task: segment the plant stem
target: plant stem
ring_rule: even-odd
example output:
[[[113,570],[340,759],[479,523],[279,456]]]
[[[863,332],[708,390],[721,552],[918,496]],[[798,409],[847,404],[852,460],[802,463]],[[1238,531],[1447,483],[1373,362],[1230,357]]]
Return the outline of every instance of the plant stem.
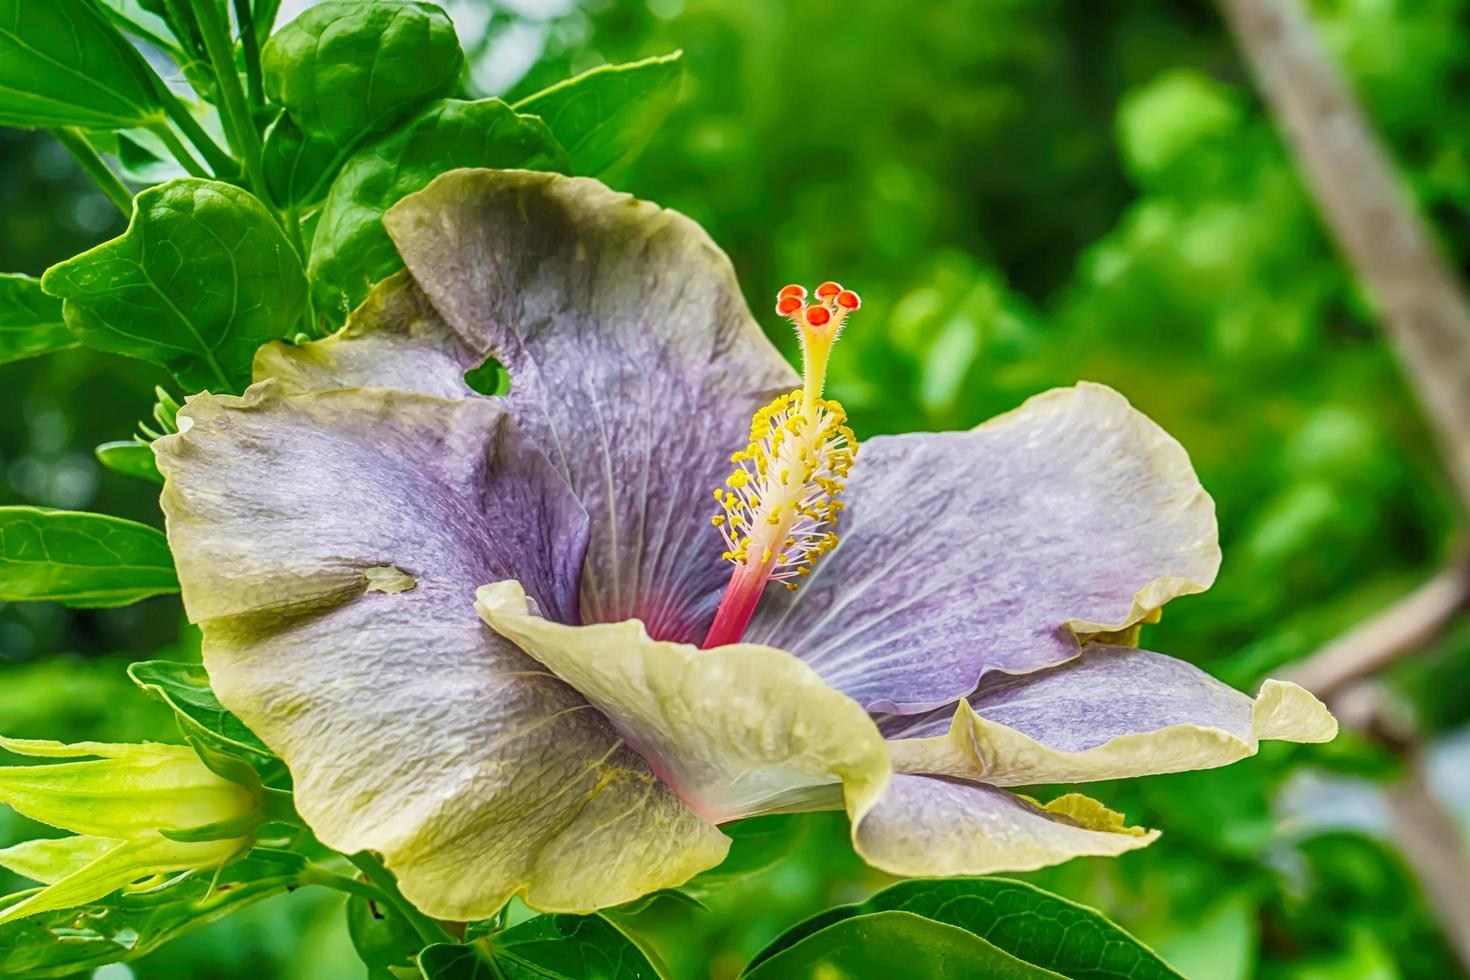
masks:
[[[318,865],[310,865],[302,874],[299,880],[304,885],[317,885],[330,888],[375,902],[386,902],[386,896],[375,886],[328,870]]]
[[[286,209],[282,217],[287,232],[300,260],[303,270],[308,268],[309,252],[302,232],[300,214],[294,205]],[[306,334],[318,339],[321,335],[315,312],[309,282],[306,297]]]
[[[425,915],[416,908],[402,895],[393,876],[379,860],[368,851],[346,856],[398,910],[419,934],[426,944],[441,943],[457,943],[456,939],[435,920]]]
[[[160,79],[157,86],[165,112],[193,146],[199,149],[215,176],[225,179],[238,173],[238,163],[212,139],[190,112],[186,104]]]
[[[247,90],[249,104],[253,107],[258,107],[264,104],[259,45],[257,40],[252,7],[252,0],[234,0],[233,6],[241,40],[246,68]]]
[[[165,120],[159,120],[157,124],[148,127],[150,131],[159,137],[175,158],[191,176],[207,179],[210,175],[192,155],[174,133]]]
[[[113,171],[104,162],[79,129],[68,127],[60,127],[51,131],[54,136],[72,155],[81,167],[126,218],[131,218],[133,195]]]
[[[233,45],[220,10],[213,0],[190,0],[192,5],[216,80],[221,110],[232,148],[243,160],[248,181],[257,197],[269,204],[269,196],[263,170],[261,141],[253,122],[233,59]]]

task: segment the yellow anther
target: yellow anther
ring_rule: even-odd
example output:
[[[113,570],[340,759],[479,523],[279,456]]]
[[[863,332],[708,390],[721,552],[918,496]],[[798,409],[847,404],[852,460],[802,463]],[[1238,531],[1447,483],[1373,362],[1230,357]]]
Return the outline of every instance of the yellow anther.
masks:
[[[749,565],[758,554],[760,566],[774,563],[769,576],[794,589],[795,579],[809,575],[815,558],[836,548],[837,538],[832,529],[844,506],[836,499],[852,466],[857,445],[841,405],[822,396],[829,355],[845,319],[861,304],[856,294],[830,282],[818,288],[815,305],[804,306],[806,293],[792,286],[783,291],[778,311],[796,326],[803,352],[803,388],[779,395],[751,416],[747,446],[729,457],[735,470],[713,496],[723,512],[711,520],[726,541],[725,560]],[[802,294],[796,301],[787,299],[794,289]]]

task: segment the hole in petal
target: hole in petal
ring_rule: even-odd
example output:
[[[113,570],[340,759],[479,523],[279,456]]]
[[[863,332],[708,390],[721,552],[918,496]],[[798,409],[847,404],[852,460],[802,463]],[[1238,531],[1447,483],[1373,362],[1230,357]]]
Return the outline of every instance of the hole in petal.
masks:
[[[471,369],[464,374],[464,381],[474,391],[485,396],[504,396],[510,392],[510,380],[507,370],[492,356],[478,366]]]
[[[418,583],[413,576],[392,565],[364,568],[363,575],[367,582],[366,591],[390,594],[397,594],[413,589]]]

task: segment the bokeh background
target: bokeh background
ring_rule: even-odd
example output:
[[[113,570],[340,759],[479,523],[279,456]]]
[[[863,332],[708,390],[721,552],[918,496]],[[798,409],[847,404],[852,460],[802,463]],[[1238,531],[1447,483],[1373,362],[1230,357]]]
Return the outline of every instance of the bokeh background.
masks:
[[[866,301],[835,355],[832,385],[862,435],[971,426],[1045,388],[1086,378],[1114,385],[1183,442],[1217,503],[1226,564],[1212,592],[1172,603],[1143,645],[1184,657],[1247,691],[1409,591],[1451,558],[1458,530],[1455,498],[1372,310],[1326,236],[1215,8],[1186,0],[892,0],[616,0],[483,3],[447,3],[471,58],[467,92],[521,96],[586,67],[683,49],[686,71],[682,100],[641,159],[613,183],[696,217],[731,255],[755,311],[785,282],[838,278]],[[1087,859],[1022,877],[1104,910],[1195,978],[1436,978],[1462,975],[1436,915],[1404,861],[1389,804],[1404,762],[1376,741],[1348,732],[1330,746],[1267,745],[1259,758],[1221,770],[1098,785],[1092,794],[1165,835],[1151,848],[1113,860]],[[1470,257],[1470,0],[1316,0],[1311,13],[1460,272]],[[71,739],[175,738],[167,712],[137,693],[123,673],[129,659],[198,656],[175,596],[107,612],[0,603],[0,727],[9,735]],[[96,510],[159,524],[154,488],[99,468],[91,448],[129,435],[167,378],[146,364],[81,350],[0,368],[0,502]],[[836,815],[776,817],[756,829],[792,846],[777,864],[709,899],[707,910],[662,902],[638,919],[679,978],[730,977],[766,941],[809,912],[864,896],[885,881],[852,857]],[[249,910],[101,978],[361,978],[337,896],[298,893]],[[0,131],[0,270],[34,273],[122,230],[118,215],[47,135]],[[1398,661],[1380,680],[1424,749],[1432,786],[1464,842],[1470,827],[1470,622]],[[0,844],[34,830],[0,811]],[[774,316],[764,317],[785,351],[794,347]]]

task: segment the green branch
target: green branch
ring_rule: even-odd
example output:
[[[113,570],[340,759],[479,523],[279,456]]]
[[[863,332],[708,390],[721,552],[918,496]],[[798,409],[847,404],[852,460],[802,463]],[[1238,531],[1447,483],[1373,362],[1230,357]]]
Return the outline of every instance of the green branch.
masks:
[[[159,137],[169,151],[191,176],[205,178],[211,176],[190,153],[168,125],[166,120],[161,119],[155,124],[147,128]]]
[[[216,177],[227,179],[238,173],[238,163],[220,147],[205,131],[182,100],[160,79],[156,83],[165,112],[184,135],[201,152]]]
[[[72,155],[105,195],[114,203],[126,219],[131,217],[133,195],[114,172],[105,163],[78,128],[63,127],[51,130],[52,134]]]
[[[299,882],[304,885],[316,885],[329,888],[362,898],[375,903],[387,902],[386,896],[375,886],[328,870],[318,865],[311,865],[300,875]]]
[[[262,164],[262,147],[234,63],[232,42],[220,10],[213,0],[190,0],[209,57],[220,99],[219,105],[232,148],[243,160],[248,181],[257,197],[266,202],[270,200]]]
[[[252,0],[235,0],[233,4],[245,61],[248,99],[251,107],[259,107],[264,105],[260,51],[255,27]]]
[[[347,857],[397,909],[418,933],[426,944],[459,942],[439,922],[421,912],[402,895],[393,876],[379,860],[366,850]]]

